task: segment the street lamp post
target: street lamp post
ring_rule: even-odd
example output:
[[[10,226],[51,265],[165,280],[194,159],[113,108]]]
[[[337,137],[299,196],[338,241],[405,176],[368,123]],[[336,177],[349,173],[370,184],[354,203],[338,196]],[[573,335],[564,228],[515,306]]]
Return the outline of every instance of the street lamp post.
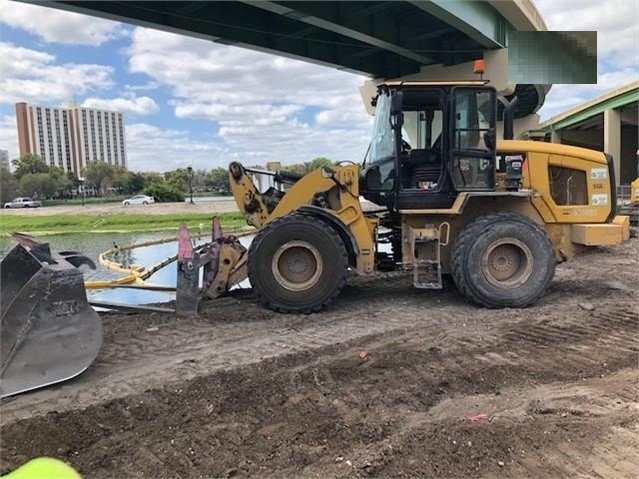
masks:
[[[84,206],[85,202],[85,197],[84,182],[84,178],[79,178],[77,182],[78,193],[80,194],[82,206]]]
[[[189,176],[189,182],[190,200],[190,204],[194,204],[193,197],[192,178],[193,180],[193,170],[191,166],[190,165],[187,169]]]

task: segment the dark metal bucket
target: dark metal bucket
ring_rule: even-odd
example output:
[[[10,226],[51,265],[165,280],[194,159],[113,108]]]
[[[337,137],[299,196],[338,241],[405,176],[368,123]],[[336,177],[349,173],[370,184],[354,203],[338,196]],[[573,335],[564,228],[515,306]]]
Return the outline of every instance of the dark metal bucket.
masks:
[[[0,397],[8,396],[73,378],[88,368],[96,357],[101,347],[103,332],[100,317],[88,303],[82,272],[77,268],[83,263],[95,268],[91,260],[75,252],[56,253],[51,252],[48,244],[42,243],[27,235],[13,234],[18,243],[0,263]]]

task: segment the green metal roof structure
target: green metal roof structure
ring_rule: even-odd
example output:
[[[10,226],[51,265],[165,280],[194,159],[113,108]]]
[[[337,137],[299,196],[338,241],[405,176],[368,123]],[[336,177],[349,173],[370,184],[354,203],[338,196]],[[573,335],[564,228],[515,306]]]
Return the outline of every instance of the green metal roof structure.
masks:
[[[639,103],[639,80],[620,88],[612,91],[553,117],[541,123],[540,128],[546,130],[554,131],[561,130],[577,125],[577,124],[598,116],[607,110],[620,108]]]

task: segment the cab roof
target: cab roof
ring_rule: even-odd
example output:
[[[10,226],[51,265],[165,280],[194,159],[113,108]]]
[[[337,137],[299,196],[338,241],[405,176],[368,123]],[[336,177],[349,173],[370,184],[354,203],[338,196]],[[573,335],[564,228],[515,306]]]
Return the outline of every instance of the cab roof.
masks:
[[[455,81],[386,81],[379,84],[378,87],[386,86],[391,87],[418,87],[441,86],[448,86],[452,87],[457,86],[484,86],[488,84],[490,80],[459,80]]]

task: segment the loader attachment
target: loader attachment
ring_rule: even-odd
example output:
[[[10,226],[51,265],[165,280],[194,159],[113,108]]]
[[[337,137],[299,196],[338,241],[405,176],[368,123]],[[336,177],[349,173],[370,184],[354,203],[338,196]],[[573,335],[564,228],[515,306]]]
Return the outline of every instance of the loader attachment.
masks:
[[[86,264],[95,270],[95,263],[76,252],[55,253],[51,251],[48,244],[42,243],[27,235],[13,234],[18,243],[0,263],[0,397],[8,396],[73,378],[89,367],[96,357],[102,342],[102,324],[99,316],[88,303],[82,273],[76,266]]]
[[[205,298],[214,299],[222,296],[247,277],[246,261],[247,251],[235,235],[224,235],[218,217],[212,217],[212,241],[196,248],[186,226],[181,224],[178,233],[177,275],[176,294],[176,314],[186,316],[198,316],[199,300]],[[202,289],[199,288],[200,268],[203,268],[202,281]]]

